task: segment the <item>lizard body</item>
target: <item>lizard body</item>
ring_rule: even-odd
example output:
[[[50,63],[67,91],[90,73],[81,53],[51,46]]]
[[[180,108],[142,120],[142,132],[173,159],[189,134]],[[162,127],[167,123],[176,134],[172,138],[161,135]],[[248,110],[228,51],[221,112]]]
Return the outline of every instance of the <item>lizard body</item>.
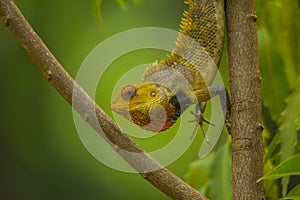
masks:
[[[185,2],[190,8],[184,12],[180,27],[180,32],[176,42],[176,46],[169,57],[165,60],[154,63],[148,67],[143,76],[141,83],[124,86],[111,103],[111,109],[142,128],[156,132],[164,131],[174,124],[182,112],[188,107],[193,104],[198,104],[206,101],[218,94],[220,88],[210,86],[213,81],[219,66],[223,48],[224,28],[224,15],[223,0],[189,0]]]

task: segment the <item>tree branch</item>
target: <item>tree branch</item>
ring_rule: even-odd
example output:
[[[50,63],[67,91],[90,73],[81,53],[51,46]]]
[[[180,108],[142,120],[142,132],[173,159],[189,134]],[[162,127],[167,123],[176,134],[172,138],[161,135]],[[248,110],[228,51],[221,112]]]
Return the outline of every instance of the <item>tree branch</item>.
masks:
[[[255,183],[263,174],[263,159],[262,136],[261,115],[262,111],[261,82],[259,64],[256,19],[256,15],[254,0],[227,0],[226,7],[228,39],[228,49],[230,72],[231,104],[232,122],[232,169],[233,175],[232,179],[233,199],[239,200],[240,199],[250,200],[255,199],[263,199],[263,182]]]
[[[202,200],[206,199],[204,196],[163,167],[142,150],[142,148],[132,141],[130,137],[119,128],[104,112],[71,77],[63,68],[29,24],[19,10],[12,0],[0,0],[0,13],[2,20],[24,49],[29,56],[37,65],[48,80],[63,97],[71,104],[74,108],[90,126],[98,132],[113,148],[125,160],[135,169],[148,181],[160,190],[173,199],[197,199]],[[138,153],[139,156],[133,155],[127,152]],[[159,170],[149,172],[149,170],[154,168]],[[72,98],[77,100],[72,102]]]

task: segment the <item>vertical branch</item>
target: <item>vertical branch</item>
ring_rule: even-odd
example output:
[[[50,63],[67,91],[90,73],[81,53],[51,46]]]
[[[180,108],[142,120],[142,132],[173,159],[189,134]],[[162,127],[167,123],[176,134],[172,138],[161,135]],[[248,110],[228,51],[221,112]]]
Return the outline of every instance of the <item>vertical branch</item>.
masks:
[[[228,46],[230,73],[231,101],[232,103],[231,111],[232,115],[232,169],[233,175],[232,179],[233,199],[263,199],[263,183],[256,183],[256,180],[263,176],[263,159],[262,136],[261,114],[262,110],[261,83],[261,79],[259,67],[256,16],[254,0],[227,0],[226,5],[226,10],[228,37]]]

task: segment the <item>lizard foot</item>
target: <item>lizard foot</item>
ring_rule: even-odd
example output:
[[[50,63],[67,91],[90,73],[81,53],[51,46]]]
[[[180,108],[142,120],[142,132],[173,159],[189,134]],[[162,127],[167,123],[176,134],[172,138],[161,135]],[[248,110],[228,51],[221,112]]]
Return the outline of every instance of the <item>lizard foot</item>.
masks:
[[[195,117],[196,118],[187,122],[196,122],[195,125],[194,129],[190,138],[190,140],[192,140],[198,129],[198,127],[199,125],[201,129],[204,137],[207,143],[209,143],[209,140],[207,136],[206,132],[204,128],[203,122],[205,122],[213,126],[215,126],[216,125],[212,123],[205,118],[203,113],[205,109],[206,105],[206,103],[204,102],[202,102],[199,107],[198,103],[195,108],[195,112],[191,111],[191,115],[192,113]]]

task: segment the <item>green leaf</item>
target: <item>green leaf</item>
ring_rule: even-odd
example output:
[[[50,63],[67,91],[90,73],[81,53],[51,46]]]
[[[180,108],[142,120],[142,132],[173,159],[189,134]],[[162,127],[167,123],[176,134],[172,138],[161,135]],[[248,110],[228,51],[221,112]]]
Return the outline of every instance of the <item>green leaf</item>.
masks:
[[[300,88],[300,75],[297,79],[297,84]]]
[[[126,9],[129,2],[130,1],[135,4],[139,3],[142,1],[140,0],[116,0],[120,5],[123,9]]]
[[[282,114],[281,123],[278,134],[280,135],[279,138],[280,143],[281,147],[279,153],[281,163],[284,159],[285,160],[294,154],[296,145],[297,145],[297,127],[295,123],[294,123],[296,118],[300,115],[300,91],[296,91],[285,100],[287,104],[286,108]],[[286,195],[287,187],[289,183],[289,177],[284,177],[281,182],[283,189],[282,187],[283,196],[285,196]]]
[[[232,199],[231,174],[232,174],[231,167],[231,157],[230,144],[228,141],[228,143],[224,145],[216,152],[216,156],[215,156],[212,168],[212,175],[210,193],[209,191],[208,197],[215,200]]]
[[[290,199],[299,200],[300,198],[300,184],[297,185],[287,194],[288,195],[280,199]]]
[[[93,13],[96,20],[99,24],[103,24],[103,20],[101,10],[102,0],[93,0]]]
[[[266,199],[271,200],[278,200],[279,198],[279,193],[280,195],[279,189],[279,185],[277,184],[277,180],[273,180],[269,179],[270,180],[264,180],[264,187],[265,195]],[[268,172],[274,167],[272,161],[268,160],[267,163],[264,164],[264,172]]]
[[[284,100],[289,93],[287,78],[285,74],[283,66],[283,62],[278,52],[274,46],[274,42],[270,36],[265,26],[261,26],[258,31],[259,48],[260,62],[262,78],[263,102],[265,107],[267,107],[272,120],[277,121],[280,116],[280,113],[284,110],[285,104]]]
[[[290,89],[295,89],[295,84],[297,77],[299,73],[299,64],[300,64],[298,59],[299,55],[299,48],[298,44],[299,38],[299,21],[298,4],[298,0],[274,0],[268,2],[265,6],[265,13],[264,20],[271,37],[274,45],[280,57],[283,61],[282,67],[285,72],[285,76],[288,77],[288,85]]]
[[[193,187],[199,190],[207,185],[211,177],[211,167],[214,160],[215,154],[216,153],[212,153],[202,159],[197,160],[193,162],[189,165],[189,168],[185,178],[187,183]]]
[[[300,116],[296,118],[295,123],[298,127],[299,129],[300,127]]]
[[[126,7],[127,1],[125,0],[117,0],[117,1],[122,8],[125,9]]]
[[[297,154],[284,161],[280,164],[274,168],[261,178],[258,181],[258,182],[264,179],[276,179],[287,176],[294,175],[300,175],[300,154]]]
[[[100,25],[103,25],[103,21],[101,9],[102,5],[102,1],[104,0],[92,0],[93,9],[93,13],[96,20]],[[123,9],[126,9],[127,7],[128,2],[131,1],[131,2],[136,4],[141,2],[141,0],[116,0]]]
[[[280,144],[280,134],[275,134],[275,135],[272,140],[270,144],[268,145],[270,146],[265,147],[265,152],[266,150],[265,154],[264,163],[266,163],[270,160],[274,160],[274,158],[272,158],[273,155],[277,149],[277,148]],[[267,130],[264,130],[263,133],[264,135],[266,131],[267,133]]]
[[[231,164],[230,143],[228,139],[225,144],[219,147],[216,151],[211,153],[203,159],[198,160],[190,164],[189,169],[186,175],[186,182],[195,188],[201,191],[201,193],[208,197],[210,199],[219,200],[228,199],[232,199],[231,180]]]

